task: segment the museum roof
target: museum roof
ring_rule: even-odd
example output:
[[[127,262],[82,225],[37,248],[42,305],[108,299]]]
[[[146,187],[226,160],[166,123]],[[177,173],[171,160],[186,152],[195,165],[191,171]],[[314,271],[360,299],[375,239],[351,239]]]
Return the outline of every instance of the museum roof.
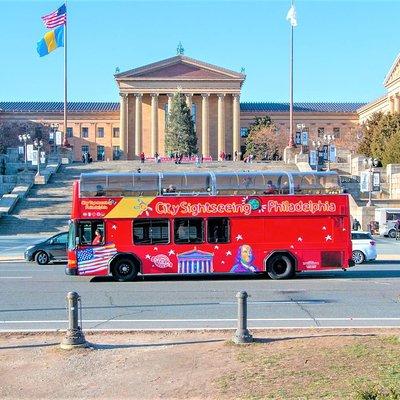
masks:
[[[294,112],[305,112],[316,113],[320,112],[333,113],[355,113],[361,107],[368,103],[356,102],[330,102],[300,103],[294,103]],[[0,111],[7,112],[35,113],[46,112],[52,113],[53,112],[59,113],[63,112],[64,102],[0,102]],[[119,112],[119,102],[68,102],[68,112]],[[242,112],[289,112],[289,103],[281,102],[242,102],[240,108]]]
[[[294,103],[293,108],[294,112],[310,112],[314,113],[318,112],[335,113],[335,112],[342,113],[354,113],[361,107],[368,103],[356,102],[303,102]],[[283,102],[245,102],[240,105],[241,112],[289,112],[289,103]]]
[[[23,113],[28,112],[36,113],[41,112],[55,112],[59,113],[64,111],[64,102],[0,102],[0,111],[7,112],[19,112]],[[119,112],[119,102],[68,102],[68,112]]]

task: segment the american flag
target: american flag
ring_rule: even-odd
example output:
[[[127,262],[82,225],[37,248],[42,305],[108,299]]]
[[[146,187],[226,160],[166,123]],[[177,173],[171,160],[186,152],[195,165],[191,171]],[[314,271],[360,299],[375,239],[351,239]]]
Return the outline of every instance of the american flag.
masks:
[[[78,250],[77,259],[78,263],[78,267],[79,273],[83,274],[96,271],[103,270],[108,267],[108,262],[113,255],[117,253],[117,251],[114,244],[108,244],[108,245],[97,247],[87,248],[82,250]]]
[[[66,24],[66,6],[64,3],[62,6],[55,11],[51,13],[41,17],[46,28],[52,29],[58,26]]]

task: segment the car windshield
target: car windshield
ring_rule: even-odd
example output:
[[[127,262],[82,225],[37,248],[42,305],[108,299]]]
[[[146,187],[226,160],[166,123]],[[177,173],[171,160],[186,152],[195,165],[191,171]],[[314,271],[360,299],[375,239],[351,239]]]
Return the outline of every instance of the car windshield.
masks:
[[[355,240],[359,239],[363,239],[372,240],[373,239],[370,233],[352,233],[352,239],[356,239]]]

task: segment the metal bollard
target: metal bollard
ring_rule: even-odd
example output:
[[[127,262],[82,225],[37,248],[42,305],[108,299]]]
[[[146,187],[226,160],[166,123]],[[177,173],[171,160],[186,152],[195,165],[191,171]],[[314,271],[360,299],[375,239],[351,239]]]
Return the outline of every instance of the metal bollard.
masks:
[[[236,344],[242,344],[249,343],[253,341],[253,337],[252,336],[247,328],[247,301],[248,295],[246,291],[241,291],[236,294],[236,298],[238,299],[238,324],[237,329],[234,335],[233,340]]]
[[[87,347],[88,343],[86,342],[84,334],[81,328],[78,323],[78,302],[80,298],[79,294],[75,292],[68,292],[67,299],[68,328],[65,336],[60,345],[61,349],[70,349],[80,347]]]

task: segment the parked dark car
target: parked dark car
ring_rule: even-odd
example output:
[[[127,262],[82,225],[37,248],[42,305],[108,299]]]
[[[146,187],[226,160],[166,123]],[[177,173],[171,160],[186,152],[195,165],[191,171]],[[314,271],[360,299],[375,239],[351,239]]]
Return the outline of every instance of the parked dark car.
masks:
[[[55,235],[44,241],[38,243],[34,245],[30,246],[25,250],[24,257],[26,261],[36,261],[37,264],[42,265],[47,264],[52,261],[67,261],[67,254],[68,232],[64,232],[59,234]]]

